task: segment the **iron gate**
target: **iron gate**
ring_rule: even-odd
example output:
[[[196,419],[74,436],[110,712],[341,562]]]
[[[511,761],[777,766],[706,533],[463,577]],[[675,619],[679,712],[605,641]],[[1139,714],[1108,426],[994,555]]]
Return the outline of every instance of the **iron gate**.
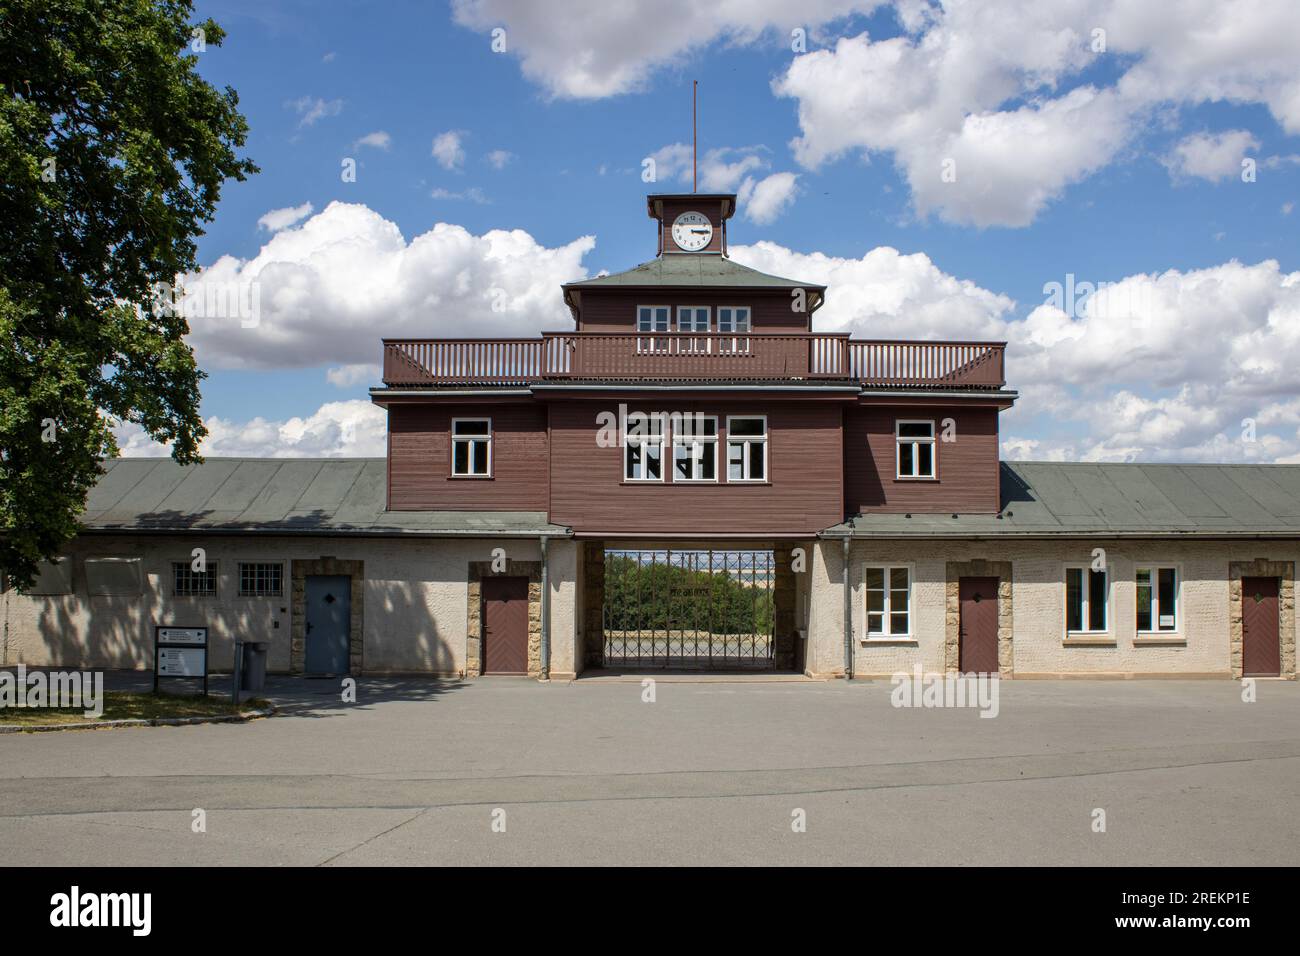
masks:
[[[774,659],[773,623],[774,559],[771,550],[629,550],[607,549],[605,553],[603,665],[701,668],[772,667]]]

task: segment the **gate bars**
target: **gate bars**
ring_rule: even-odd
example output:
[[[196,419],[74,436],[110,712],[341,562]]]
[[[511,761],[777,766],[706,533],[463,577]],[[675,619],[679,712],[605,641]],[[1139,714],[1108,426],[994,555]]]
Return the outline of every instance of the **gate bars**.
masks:
[[[638,550],[606,549],[605,564],[603,666],[632,666],[699,668],[770,668],[774,666],[773,603],[775,564],[772,550]]]

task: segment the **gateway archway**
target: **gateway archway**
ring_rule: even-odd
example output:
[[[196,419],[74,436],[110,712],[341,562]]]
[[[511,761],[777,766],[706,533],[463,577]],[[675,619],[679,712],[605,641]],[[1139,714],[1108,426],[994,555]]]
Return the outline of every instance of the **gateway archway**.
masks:
[[[607,547],[604,553],[604,583],[602,664],[606,667],[637,667],[703,669],[772,669],[776,662],[775,634],[777,566],[772,549],[631,549]]]

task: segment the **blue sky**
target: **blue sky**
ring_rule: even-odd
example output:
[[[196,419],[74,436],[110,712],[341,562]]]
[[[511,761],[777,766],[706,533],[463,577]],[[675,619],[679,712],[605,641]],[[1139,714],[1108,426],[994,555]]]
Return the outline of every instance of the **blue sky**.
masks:
[[[673,144],[689,144],[691,80],[700,81],[700,152],[723,187],[743,195],[730,235],[737,260],[831,286],[819,328],[845,328],[865,337],[1009,338],[1009,381],[1025,395],[1002,425],[1007,457],[1286,460],[1300,453],[1295,367],[1300,345],[1285,324],[1299,319],[1300,69],[1278,35],[1297,36],[1295,4],[1255,7],[1244,21],[1232,3],[1190,3],[1158,24],[1123,0],[1001,5],[993,12],[920,3],[758,2],[742,14],[687,4],[536,3],[478,0],[461,4],[213,1],[196,4],[229,32],[225,45],[199,54],[201,73],[213,84],[235,86],[251,128],[247,151],[263,172],[227,188],[200,247],[200,263],[259,286],[263,319],[252,333],[195,321],[192,341],[206,370],[203,415],[217,420],[207,453],[349,454],[374,452],[376,418],[362,406],[383,335],[520,334],[564,326],[558,282],[629,267],[654,255],[644,193],[682,189]],[[1062,313],[1045,307],[1045,283],[1076,280],[1122,284],[1124,306]],[[480,315],[485,283],[505,286],[514,296],[508,328]],[[365,283],[400,259],[406,278],[380,295]],[[466,291],[445,294],[409,277],[413,269]],[[280,230],[258,224],[269,212],[297,208]],[[658,157],[659,182],[641,182],[644,158]],[[156,452],[127,429],[127,454]],[[519,230],[502,266],[499,231]],[[806,53],[792,52],[791,28],[806,30]],[[929,178],[950,157],[957,182]],[[505,29],[506,52],[491,50],[493,25]],[[356,182],[341,181],[341,161],[357,160]],[[1241,442],[1243,418],[1258,421],[1254,442]],[[1255,163],[1253,181],[1242,181],[1241,160]],[[356,250],[338,259],[326,250],[340,243]]]

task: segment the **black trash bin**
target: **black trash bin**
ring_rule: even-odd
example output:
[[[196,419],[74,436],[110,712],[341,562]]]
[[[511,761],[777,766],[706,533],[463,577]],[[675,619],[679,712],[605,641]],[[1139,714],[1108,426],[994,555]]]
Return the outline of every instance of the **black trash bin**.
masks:
[[[243,658],[241,670],[241,690],[253,692],[261,691],[265,683],[267,655],[269,647],[269,642],[243,642]]]

